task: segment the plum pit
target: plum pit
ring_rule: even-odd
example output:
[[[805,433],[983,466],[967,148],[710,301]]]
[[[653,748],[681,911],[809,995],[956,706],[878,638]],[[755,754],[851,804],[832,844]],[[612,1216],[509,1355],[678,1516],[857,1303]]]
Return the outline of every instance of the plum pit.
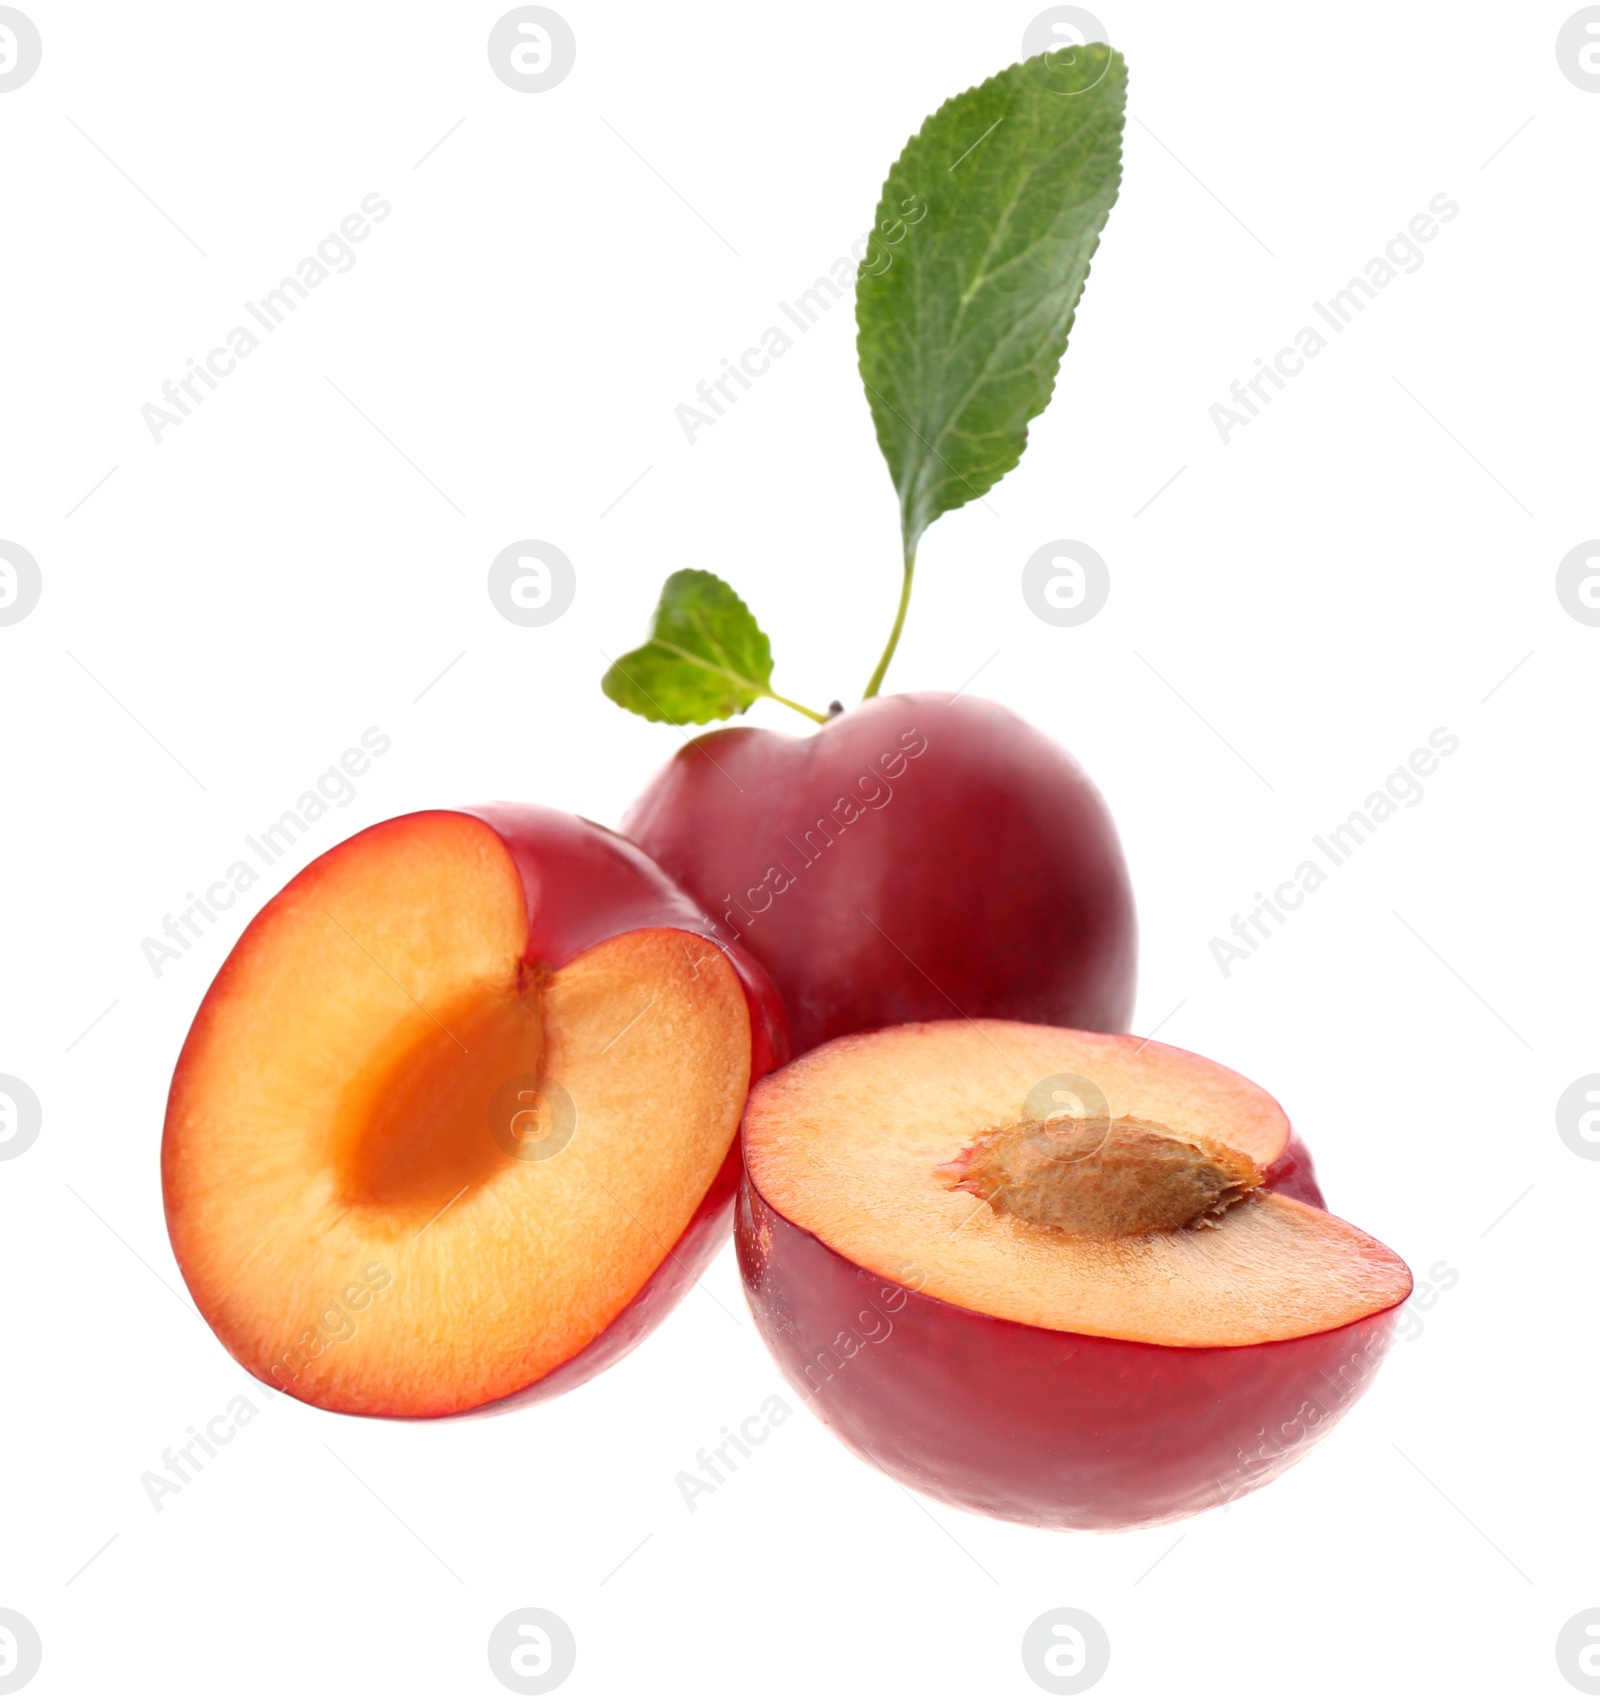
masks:
[[[1131,1115],[1104,1119],[1026,1119],[987,1130],[937,1173],[944,1183],[987,1202],[994,1214],[1083,1236],[1113,1239],[1217,1226],[1228,1209],[1253,1195],[1262,1185],[1262,1175],[1251,1157],[1208,1136],[1180,1134],[1159,1123]]]

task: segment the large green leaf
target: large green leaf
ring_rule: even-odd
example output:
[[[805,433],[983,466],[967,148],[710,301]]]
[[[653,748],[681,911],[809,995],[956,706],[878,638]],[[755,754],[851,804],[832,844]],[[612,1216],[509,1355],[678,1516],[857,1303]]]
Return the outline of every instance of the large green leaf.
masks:
[[[1118,192],[1127,67],[1119,54],[1099,43],[1025,60],[944,104],[913,137],[888,175],[857,287],[858,356],[880,443],[898,492],[907,554],[933,519],[982,495],[1021,459],[1029,421],[1047,406],[1098,238]]]

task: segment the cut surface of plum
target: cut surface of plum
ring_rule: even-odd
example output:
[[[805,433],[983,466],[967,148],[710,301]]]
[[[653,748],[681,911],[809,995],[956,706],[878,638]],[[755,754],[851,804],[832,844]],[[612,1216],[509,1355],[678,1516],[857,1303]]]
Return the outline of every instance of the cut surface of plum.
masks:
[[[906,1026],[832,1042],[758,1087],[745,1117],[745,1156],[752,1184],[778,1212],[868,1270],[892,1277],[913,1266],[924,1275],[921,1292],[967,1308],[1043,1328],[1170,1346],[1233,1346],[1283,1340],[1337,1328],[1396,1304],[1410,1288],[1406,1266],[1378,1242],[1329,1213],[1252,1185],[1203,1221],[1140,1234],[1082,1234],[1003,1209],[970,1190],[973,1149],[1010,1129],[1025,1152],[1030,1129],[1048,1142],[1050,1125],[1027,1112],[1030,1094],[1056,1077],[1077,1111],[1057,1113],[1053,1127],[1073,1131],[1081,1151],[1056,1180],[1067,1201],[1101,1190],[1130,1122],[1227,1150],[1265,1172],[1288,1144],[1288,1120],[1271,1096],[1227,1068],[1162,1044],[1012,1023],[947,1023]]]
[[[1322,1211],[1306,1157],[1275,1100],[1232,1070],[1156,1042],[1001,1022],[942,1022],[839,1038],[757,1085],[745,1112],[737,1248],[751,1314],[782,1371],[812,1411],[859,1457],[915,1490],[977,1513],[1053,1529],[1122,1530],[1185,1518],[1267,1484],[1328,1432],[1368,1386],[1386,1352],[1411,1279],[1403,1262],[1366,1234]]]
[[[580,1355],[639,1297],[724,1173],[753,1067],[752,1006],[734,961],[712,942],[674,926],[626,926],[555,964],[537,956],[541,936],[575,939],[569,892],[541,889],[547,813],[525,817],[525,834],[470,813],[433,811],[385,822],[332,849],[296,878],[252,923],[214,983],[184,1047],[169,1104],[162,1168],[172,1242],[193,1295],[224,1344],[256,1376],[319,1406],[400,1416],[459,1412],[524,1390]]]

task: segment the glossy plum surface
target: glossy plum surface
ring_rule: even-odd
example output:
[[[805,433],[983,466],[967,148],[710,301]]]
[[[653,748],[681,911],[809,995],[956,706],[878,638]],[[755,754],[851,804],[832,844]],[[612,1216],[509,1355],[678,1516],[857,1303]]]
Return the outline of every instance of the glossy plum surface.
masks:
[[[1269,1482],[1324,1436],[1366,1387],[1390,1344],[1397,1307],[1313,1336],[1240,1347],[1169,1347],[1049,1330],[983,1314],[914,1291],[918,1274],[908,1269],[895,1281],[865,1270],[777,1212],[745,1177],[735,1229],[740,1265],[756,1324],[791,1385],[848,1448],[913,1489],[972,1512],[1046,1528],[1116,1530],[1159,1524],[1205,1511]]]
[[[1105,1032],[1125,1029],[1131,1015],[1136,969],[1136,923],[1130,886],[1116,831],[1101,797],[1068,752],[1004,708],[982,699],[918,693],[870,700],[803,738],[740,726],[700,736],[677,752],[630,809],[622,828],[698,901],[721,938],[747,948],[769,971],[785,1004],[797,1055],[835,1036],[911,1021],[995,1016]]]

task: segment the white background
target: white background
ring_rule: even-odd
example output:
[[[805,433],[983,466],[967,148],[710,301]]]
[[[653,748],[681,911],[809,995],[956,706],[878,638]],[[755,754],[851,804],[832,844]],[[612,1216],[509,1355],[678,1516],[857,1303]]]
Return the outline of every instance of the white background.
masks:
[[[0,1173],[5,1485],[0,1600],[40,1628],[45,1663],[29,1695],[503,1697],[484,1652],[491,1625],[529,1603],[561,1614],[579,1640],[569,1697],[1036,1697],[1018,1654],[1026,1625],[1057,1605],[1098,1617],[1113,1648],[1097,1697],[1565,1697],[1555,1634],[1594,1601],[1594,1224],[1600,1173],[1558,1141],[1552,1110],[1567,1083],[1596,1069],[1594,853],[1599,635],[1556,601],[1556,562],[1596,533],[1595,177],[1600,100],[1562,77],[1553,49],[1570,3],[1328,9],[1147,3],[1098,7],[1132,71],[1124,178],[1052,405],[1013,476],[932,531],[892,688],[974,685],[1061,738],[1106,792],[1132,867],[1143,931],[1137,1029],[1224,1059],[1279,1095],[1313,1146],[1330,1204],[1410,1260],[1458,1273],[1335,1436],[1272,1488],[1186,1525],[1117,1536],[1043,1534],[917,1503],[798,1413],[690,1514],[673,1476],[782,1386],[746,1315],[732,1258],[625,1364],[556,1403],[487,1421],[429,1427],[355,1421],[278,1399],[157,1514],[139,1476],[251,1384],[191,1311],[163,1231],[157,1160],[165,1087],[186,1027],[245,907],[157,980],[139,945],[374,724],[394,746],[273,878],[371,821],[422,806],[527,797],[611,821],[680,739],[601,698],[603,659],[639,641],[663,575],[690,564],[732,579],[773,634],[779,688],[805,701],[856,696],[884,639],[897,589],[895,506],[854,369],[852,312],[842,303],[691,447],[672,413],[867,228],[887,164],[936,104],[1013,60],[1037,5],[561,6],[578,39],[576,70],[548,94],[516,94],[491,75],[484,44],[504,5],[55,6],[34,0],[42,69],[0,103],[6,239],[1,531],[38,557],[44,597],[0,638],[6,826],[0,1064],[42,1099],[44,1134]],[[1461,750],[1269,943],[1224,979],[1207,945],[1441,725]],[[1207,413],[1440,191],[1461,215],[1259,419],[1224,446]],[[154,443],[139,413],[372,191],[393,215],[183,426]],[[1021,601],[1022,562],[1057,537],[1088,540],[1110,564],[1111,600],[1086,627],[1047,627]],[[513,627],[486,597],[489,560],[522,537],[554,540],[576,565],[577,600],[554,626]]]

